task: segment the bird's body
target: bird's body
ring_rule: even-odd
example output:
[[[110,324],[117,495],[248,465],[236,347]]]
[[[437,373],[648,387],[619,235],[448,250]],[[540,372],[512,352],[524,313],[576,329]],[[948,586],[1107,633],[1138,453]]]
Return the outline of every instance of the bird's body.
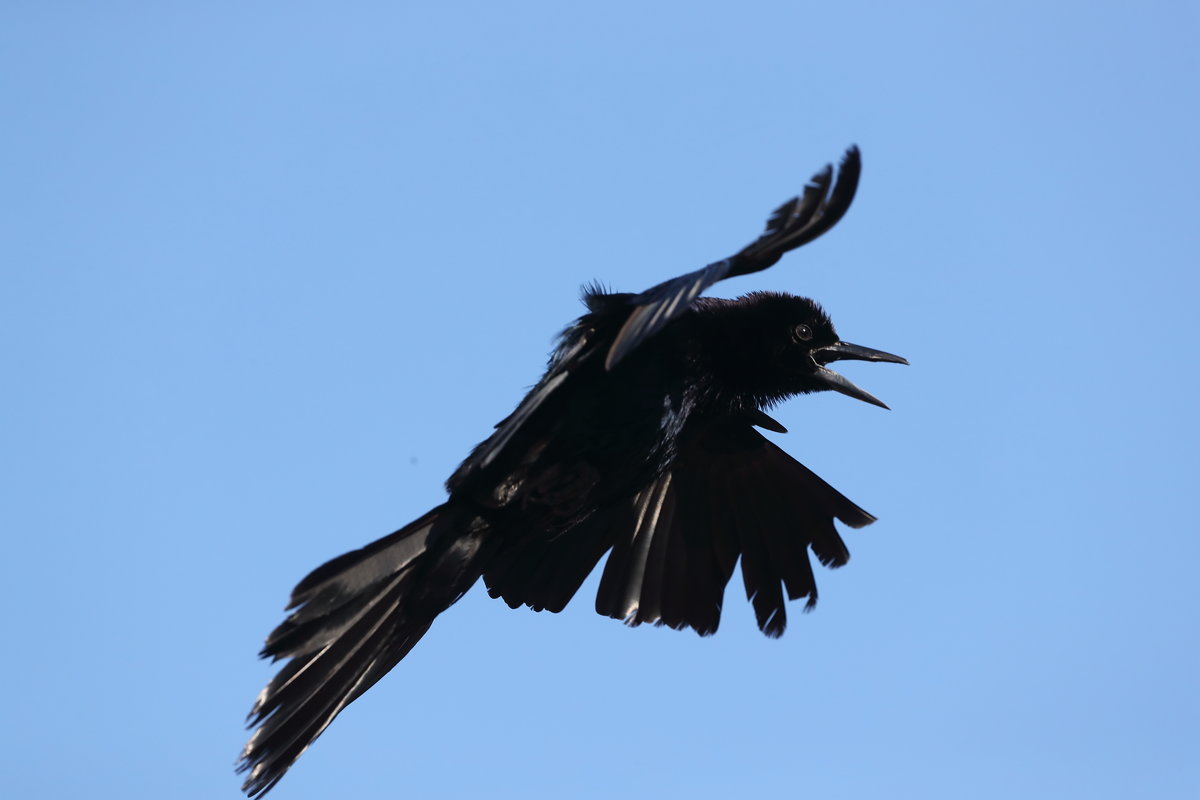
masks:
[[[827,169],[804,194],[777,211],[763,236],[735,256],[637,295],[587,292],[588,312],[565,331],[543,378],[447,480],[448,500],[405,528],[315,569],[292,593],[293,614],[269,636],[263,655],[292,659],[260,695],[251,716],[259,727],[243,753],[247,793],[267,792],[336,715],[405,656],[441,613],[482,577],[490,593],[512,605],[559,611],[599,561],[610,550],[597,598],[597,611],[633,624],[649,622],[711,634],[718,626],[724,590],[740,557],[746,589],[763,632],[777,637],[787,624],[783,597],[817,599],[807,549],[830,566],[849,558],[833,519],[858,528],[874,519],[757,432],[755,426],[783,430],[764,410],[791,395],[830,389],[883,405],[824,365],[839,358],[903,362],[899,357],[841,342],[816,302],[792,295],[755,293],[734,301],[696,297],[722,277],[756,271],[831,227],[850,204],[858,176],[858,151],[849,151],[835,186]]]
[[[446,482],[451,495],[483,508],[506,509],[523,517],[518,524],[566,528],[597,507],[629,495],[650,480],[670,462],[679,431],[701,401],[697,365],[690,363],[684,350],[687,335],[681,330],[670,330],[606,375],[603,358],[627,314],[605,295],[593,294],[584,297],[596,310],[580,318],[564,332],[545,376],[531,392],[534,396],[552,383],[552,389],[527,421],[510,427],[511,418],[501,422],[493,435],[479,445]]]

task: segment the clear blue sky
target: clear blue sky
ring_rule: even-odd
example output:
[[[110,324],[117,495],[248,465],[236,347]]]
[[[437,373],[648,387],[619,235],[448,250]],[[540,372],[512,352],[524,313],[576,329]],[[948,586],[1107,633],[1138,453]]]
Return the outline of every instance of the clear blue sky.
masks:
[[[276,790],[277,800],[407,797],[1191,798],[1200,796],[1200,542],[1197,537],[1198,113],[1200,15],[1194,2],[1008,2],[998,3],[264,3],[6,3],[0,14],[0,359],[4,725],[0,727],[0,784],[6,797],[235,799],[242,716],[273,670],[254,656],[296,580],[319,562],[398,527],[442,500],[441,481],[538,376],[554,334],[579,311],[577,288],[591,278],[634,291],[728,254],[758,234],[766,214],[853,141],[863,148],[865,172],[857,203],[836,231],[765,273],[720,285],[718,295],[769,287],[819,298],[848,340],[906,355],[913,366],[849,365],[846,373],[893,406],[891,413],[835,395],[793,400],[776,415],[792,432],[779,443],[881,519],[847,536],[854,558],[844,570],[821,572],[822,605],[774,642],[761,637],[735,578],[716,637],[624,626],[593,613],[594,577],[563,615],[513,611],[477,589],[442,618],[410,658],[337,721]]]

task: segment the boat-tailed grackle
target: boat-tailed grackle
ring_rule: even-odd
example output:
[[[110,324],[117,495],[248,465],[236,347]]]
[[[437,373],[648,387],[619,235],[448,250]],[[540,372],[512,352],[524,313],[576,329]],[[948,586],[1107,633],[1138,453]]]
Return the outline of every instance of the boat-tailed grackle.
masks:
[[[907,363],[902,357],[841,341],[828,315],[811,299],[761,291],[732,300],[699,297],[716,281],[768,268],[787,252],[824,234],[844,215],[854,197],[860,173],[860,152],[852,146],[835,174],[829,165],[796,197],[775,210],[760,238],[732,256],[637,294],[585,291],[586,313],[566,329],[542,379],[448,479],[446,501],[398,531],[320,566],[294,588],[287,619],[268,636],[262,656],[289,660],[259,696],[249,717],[256,730],[242,753],[239,769],[249,773],[243,789],[254,797],[268,791],[339,712],[399,663],[439,616],[481,578],[491,595],[515,606],[561,611],[602,557],[608,554],[596,600],[597,612],[632,624],[653,623],[710,634],[718,628],[724,591],[740,557],[744,585],[763,633],[775,637],[786,629],[785,597],[815,603],[818,595],[807,550],[826,566],[841,566],[849,555],[833,521],[858,528],[875,519],[754,429],[784,430],[766,411],[792,395],[830,390],[883,407],[883,403],[829,367],[846,359]]]

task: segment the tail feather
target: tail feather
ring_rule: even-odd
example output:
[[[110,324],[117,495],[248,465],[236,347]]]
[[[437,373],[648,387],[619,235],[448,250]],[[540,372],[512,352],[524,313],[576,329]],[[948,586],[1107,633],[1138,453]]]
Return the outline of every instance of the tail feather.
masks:
[[[362,548],[339,556],[315,569],[298,584],[293,591],[287,609],[298,608],[276,632],[291,624],[300,624],[324,615],[341,604],[357,597],[369,588],[390,577],[410,563],[425,551],[429,533],[444,506],[439,506],[405,527]]]
[[[390,620],[397,610],[401,598],[394,589],[388,601],[372,605],[360,620],[359,627],[317,652],[293,661],[300,669],[278,676],[286,679],[277,686],[273,682],[264,692],[252,713],[252,723],[260,726],[243,750],[240,771],[250,771],[242,789],[253,797],[264,793],[279,781],[291,765],[324,730],[337,714],[387,671],[379,669],[380,659],[386,655],[389,640],[399,632],[395,628],[408,628],[407,635],[400,634],[408,643],[404,653],[424,634],[431,621],[411,625],[399,620]],[[399,661],[397,657],[386,665],[388,670]],[[369,675],[375,679],[364,685]]]
[[[302,580],[293,591],[288,608],[297,609],[269,635],[260,655],[274,659],[293,658],[313,651],[338,638],[358,619],[364,604],[376,602],[390,579],[404,572],[425,552],[429,535],[443,507],[438,507],[404,528],[365,547],[340,556],[319,567]]]
[[[333,559],[303,579],[293,592],[290,608],[300,607],[271,634],[261,654],[265,657],[291,659],[261,693],[248,717],[248,725],[258,727],[241,754],[237,771],[249,773],[242,790],[254,798],[269,791],[342,710],[397,664],[425,634],[435,618],[477,580],[487,526],[441,505],[401,530],[363,548]]]

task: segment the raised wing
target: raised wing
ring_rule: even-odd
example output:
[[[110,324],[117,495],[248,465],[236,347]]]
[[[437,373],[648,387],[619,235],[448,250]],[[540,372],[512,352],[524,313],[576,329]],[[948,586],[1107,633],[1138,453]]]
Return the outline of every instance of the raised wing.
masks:
[[[736,255],[661,284],[638,295],[587,292],[590,313],[567,330],[544,376],[508,417],[499,423],[495,432],[475,449],[446,484],[451,493],[471,475],[491,468],[503,474],[502,460],[522,447],[511,445],[526,432],[530,418],[545,411],[561,393],[558,389],[577,372],[598,365],[598,358],[604,357],[604,369],[609,369],[674,319],[685,313],[699,294],[722,278],[755,272],[773,265],[784,253],[813,240],[831,228],[847,212],[855,194],[861,170],[861,159],[857,146],[850,147],[845,154],[835,176],[831,165],[814,175],[802,194],[781,205],[771,216],[762,235]]]
[[[847,211],[855,195],[861,170],[861,157],[857,146],[851,146],[844,155],[835,180],[832,166],[828,165],[813,177],[801,195],[786,202],[772,214],[762,235],[735,255],[695,271],[662,283],[632,298],[634,308],[609,349],[604,366],[610,370],[622,359],[674,319],[683,314],[703,291],[724,278],[756,272],[771,266],[785,253],[815,239],[833,227]]]

